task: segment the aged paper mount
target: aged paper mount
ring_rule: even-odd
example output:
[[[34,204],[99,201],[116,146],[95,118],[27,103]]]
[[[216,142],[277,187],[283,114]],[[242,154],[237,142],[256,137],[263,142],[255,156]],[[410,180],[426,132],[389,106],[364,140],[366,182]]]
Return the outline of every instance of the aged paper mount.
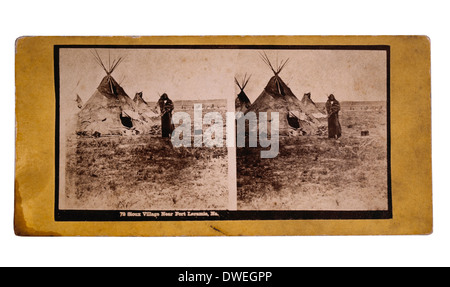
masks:
[[[16,41],[16,137],[15,234],[32,236],[207,236],[268,235],[383,235],[428,234],[432,232],[431,148],[431,109],[430,40],[423,36],[278,36],[263,37],[209,36],[205,37],[23,37]]]

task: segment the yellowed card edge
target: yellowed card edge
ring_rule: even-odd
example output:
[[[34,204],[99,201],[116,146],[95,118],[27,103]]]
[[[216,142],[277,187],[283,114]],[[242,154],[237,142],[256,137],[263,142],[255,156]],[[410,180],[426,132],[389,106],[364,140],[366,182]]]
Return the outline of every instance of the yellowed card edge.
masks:
[[[15,208],[14,225],[16,234],[22,236],[184,236],[293,235],[375,235],[432,234],[431,141],[431,110],[430,39],[425,36],[295,36],[243,37],[210,36],[206,37],[23,37],[16,41],[16,153]],[[237,221],[185,222],[57,222],[53,221],[54,203],[54,101],[53,48],[54,44],[121,44],[125,45],[178,44],[294,45],[390,45],[391,51],[391,144],[393,219],[385,220],[339,220]],[[28,102],[33,94],[33,104]],[[35,169],[31,164],[40,167]]]

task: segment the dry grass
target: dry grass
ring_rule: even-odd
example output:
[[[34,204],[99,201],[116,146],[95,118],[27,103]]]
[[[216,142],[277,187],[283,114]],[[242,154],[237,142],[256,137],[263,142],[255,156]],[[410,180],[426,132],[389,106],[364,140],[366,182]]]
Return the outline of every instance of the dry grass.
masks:
[[[68,153],[68,162],[66,170],[66,187],[65,200],[67,208],[76,209],[99,209],[106,210],[129,209],[145,210],[202,209],[225,209],[228,202],[227,167],[227,155],[226,148],[173,148],[170,141],[147,135],[143,136],[121,137],[81,138],[72,140],[73,148],[73,154]]]
[[[338,140],[331,140],[325,137],[316,136],[283,138],[280,141],[280,153],[276,159],[261,159],[258,149],[237,149],[237,160],[238,208],[246,210],[387,210],[387,162],[386,111],[384,106],[366,104],[362,106],[343,105],[340,119],[343,131],[343,137]],[[369,136],[361,136],[361,130],[369,130]]]
[[[340,116],[344,136],[337,141],[318,136],[289,137],[280,139],[280,154],[274,159],[261,159],[259,148],[237,149],[237,170],[238,208],[242,210],[385,210],[387,206],[387,175],[386,106],[378,104],[344,104]],[[69,138],[66,171],[66,187],[64,196],[64,208],[71,209],[115,210],[125,209],[132,210],[218,210],[228,208],[228,164],[226,148],[172,148],[170,141],[149,135],[127,137]],[[363,130],[369,130],[369,136],[360,136]]]

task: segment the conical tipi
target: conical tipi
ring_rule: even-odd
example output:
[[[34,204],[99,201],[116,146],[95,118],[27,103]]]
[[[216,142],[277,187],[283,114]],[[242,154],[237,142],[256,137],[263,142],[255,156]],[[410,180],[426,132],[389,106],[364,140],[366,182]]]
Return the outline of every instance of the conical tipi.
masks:
[[[133,101],[138,112],[147,118],[152,118],[150,119],[154,120],[161,118],[156,108],[152,107],[144,100],[143,96],[143,92],[138,92],[133,99]]]
[[[139,107],[145,108],[148,107],[148,103],[143,99],[143,92],[137,92],[135,95],[134,99],[133,97],[133,101],[139,109]]]
[[[235,77],[235,82],[238,87],[239,87],[240,91],[235,100],[235,111],[237,112],[241,112],[245,113],[246,110],[250,107],[251,103],[251,102],[245,93],[244,90],[247,85],[250,78],[249,76],[248,78],[246,73],[240,83]]]
[[[313,118],[320,120],[321,119],[325,119],[328,117],[327,116],[324,112],[320,110],[311,98],[311,93],[309,92],[307,93],[305,93],[301,101],[301,103],[305,112],[306,113],[311,114]]]
[[[292,131],[296,131],[303,135],[308,134],[308,135],[317,134],[318,130],[318,123],[313,119],[312,115],[306,112],[301,102],[284,82],[279,75],[289,60],[282,61],[279,66],[274,67],[265,53],[260,55],[263,60],[270,68],[274,74],[271,78],[261,94],[248,109],[246,113],[250,112],[254,112],[258,115],[259,112],[279,112],[279,135],[289,135]]]
[[[103,63],[98,53],[96,51],[93,54],[95,60],[103,69],[107,74],[101,81],[95,92],[85,104],[78,114],[78,126],[77,133],[84,135],[114,135],[135,134],[145,132],[145,122],[140,114],[136,110],[134,103],[121,86],[116,81],[111,74],[121,62],[123,58],[116,60],[107,68]]]

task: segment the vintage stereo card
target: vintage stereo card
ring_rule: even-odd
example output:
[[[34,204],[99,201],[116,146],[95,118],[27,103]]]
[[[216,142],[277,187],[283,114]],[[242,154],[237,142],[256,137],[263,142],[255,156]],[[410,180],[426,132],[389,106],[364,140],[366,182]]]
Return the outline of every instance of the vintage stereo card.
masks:
[[[23,37],[16,40],[16,119],[15,234],[23,236],[236,236],[312,235],[403,235],[432,233],[430,39],[425,36],[182,36],[176,37]]]

